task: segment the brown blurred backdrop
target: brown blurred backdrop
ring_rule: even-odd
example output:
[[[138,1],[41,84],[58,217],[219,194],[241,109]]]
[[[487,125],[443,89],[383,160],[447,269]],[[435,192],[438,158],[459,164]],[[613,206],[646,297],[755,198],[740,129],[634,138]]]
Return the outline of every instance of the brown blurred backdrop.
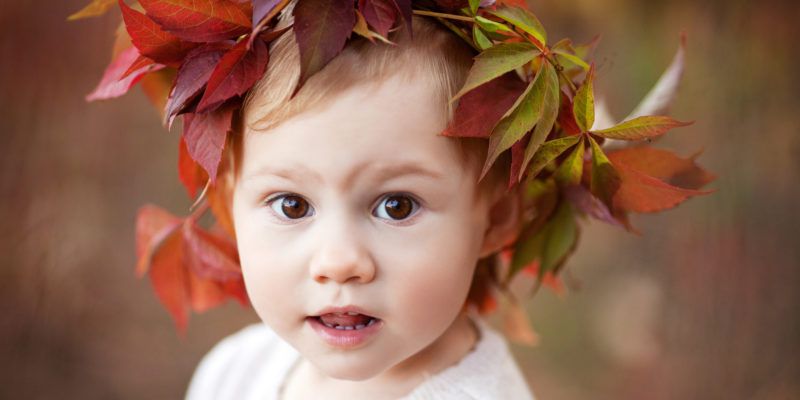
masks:
[[[649,89],[672,56],[681,30],[689,36],[687,74],[673,115],[696,122],[693,126],[673,131],[657,144],[686,156],[703,147],[700,163],[721,177],[709,187],[719,189],[714,195],[696,198],[665,214],[637,216],[632,221],[645,234],[642,238],[598,223],[586,223],[579,250],[566,267],[581,287],[563,298],[546,291],[526,303],[542,342],[537,348],[512,347],[536,394],[543,399],[800,399],[800,291],[798,187],[794,181],[800,171],[800,128],[796,48],[798,7],[794,1],[744,1],[530,0],[553,38],[568,36],[580,42],[604,34],[597,54],[599,90],[606,96],[616,117],[623,117]],[[182,397],[196,362],[218,339],[257,319],[254,313],[233,304],[192,318],[186,339],[179,338],[147,281],[135,279],[133,223],[137,207],[150,201],[182,214],[189,204],[176,176],[177,132],[167,133],[139,89],[116,101],[85,104],[82,99],[98,81],[110,55],[113,32],[120,19],[116,12],[98,19],[67,23],[64,18],[89,0],[39,1],[0,1],[0,260],[0,398],[170,399]]]

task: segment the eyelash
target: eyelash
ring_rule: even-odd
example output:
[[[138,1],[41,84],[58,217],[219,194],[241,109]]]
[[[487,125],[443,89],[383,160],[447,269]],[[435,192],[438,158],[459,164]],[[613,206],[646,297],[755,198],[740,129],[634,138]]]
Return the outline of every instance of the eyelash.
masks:
[[[270,197],[263,202],[278,219],[284,222],[299,221],[314,215],[314,207],[303,196],[292,193],[281,193]],[[308,204],[311,214],[296,219],[290,218],[284,215],[273,206],[275,204],[280,204],[278,201],[290,196],[301,198]],[[378,218],[397,224],[402,224],[407,223],[419,213],[422,207],[422,203],[414,196],[410,194],[402,192],[393,192],[381,196],[372,208],[371,215],[376,216],[376,210],[391,197],[405,197],[412,201],[412,210],[407,217],[402,219],[382,218]]]

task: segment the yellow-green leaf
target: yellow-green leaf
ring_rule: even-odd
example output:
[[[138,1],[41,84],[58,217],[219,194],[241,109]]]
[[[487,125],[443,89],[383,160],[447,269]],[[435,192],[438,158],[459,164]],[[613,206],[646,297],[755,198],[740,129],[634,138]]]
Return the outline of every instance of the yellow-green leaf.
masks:
[[[583,161],[585,150],[582,138],[572,152],[562,163],[556,171],[555,176],[556,181],[564,185],[576,185],[580,183],[583,170]]]
[[[555,270],[562,262],[574,247],[577,237],[577,226],[574,213],[569,201],[561,201],[557,209],[541,229],[529,235],[521,237],[516,245],[509,274],[510,277],[526,266],[538,259],[540,263],[539,273],[540,279],[546,272]]]
[[[594,121],[594,94],[593,89],[594,67],[592,66],[589,71],[582,86],[578,90],[575,96],[573,106],[573,112],[577,125],[583,132],[587,132],[592,128]]]
[[[624,140],[637,140],[656,137],[661,135],[671,129],[692,124],[692,122],[684,122],[678,121],[666,116],[642,116],[619,124],[610,128],[592,132],[592,133],[605,138]]]
[[[546,45],[547,41],[547,35],[545,30],[541,23],[535,15],[526,9],[518,7],[502,7],[492,11],[488,11],[492,14],[510,23],[531,35],[543,45]]]
[[[469,0],[469,6],[471,14],[474,15],[477,11],[480,5],[481,1],[482,0]]]
[[[476,46],[482,51],[487,49],[493,46],[492,42],[483,32],[477,25],[473,25],[473,40]]]
[[[566,51],[560,50],[553,50],[552,52],[558,55],[558,57],[562,57],[573,64],[583,69],[588,71],[590,67],[586,62],[579,57]]]
[[[553,65],[548,62],[544,62],[539,74],[544,74],[543,78],[546,85],[544,89],[545,93],[542,105],[542,113],[539,121],[534,129],[530,140],[526,148],[521,167],[521,171],[525,171],[528,164],[547,137],[557,119],[560,102],[560,92],[558,75]],[[524,174],[520,173],[520,180]]]
[[[110,8],[114,6],[117,2],[116,0],[93,0],[93,1],[80,10],[74,13],[67,18],[69,21],[80,19],[98,16],[105,14]]]
[[[483,29],[488,32],[494,33],[501,32],[513,32],[509,27],[504,24],[493,21],[481,16],[475,16],[475,23]]]
[[[458,98],[469,91],[487,82],[524,65],[541,53],[533,45],[526,43],[502,43],[489,48],[482,52],[476,57],[467,77],[466,82],[459,92],[454,98]]]
[[[557,139],[546,142],[539,147],[531,161],[529,173],[531,177],[534,177],[540,173],[550,162],[576,144],[580,140],[580,136],[567,136],[562,138]]]
[[[481,175],[481,180],[500,154],[522,139],[539,121],[542,113],[542,107],[548,82],[543,69],[536,76],[516,102],[494,129],[490,137],[487,159]]]
[[[589,140],[592,150],[592,168],[591,175],[590,190],[593,194],[604,202],[609,209],[613,209],[613,197],[620,185],[621,179],[619,174],[595,140],[589,135]]]

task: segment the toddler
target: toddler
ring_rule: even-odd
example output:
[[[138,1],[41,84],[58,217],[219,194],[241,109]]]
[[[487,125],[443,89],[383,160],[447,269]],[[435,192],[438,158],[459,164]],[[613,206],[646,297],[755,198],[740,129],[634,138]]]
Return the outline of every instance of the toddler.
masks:
[[[506,190],[509,160],[503,156],[484,179],[479,179],[488,141],[441,136],[453,112],[450,100],[463,84],[474,53],[460,38],[430,19],[414,16],[412,33],[402,29],[391,36],[394,46],[355,41],[295,93],[300,75],[299,55],[291,32],[276,40],[270,48],[270,68],[248,95],[226,156],[230,168],[221,175],[221,182],[230,188],[230,206],[245,285],[253,307],[264,322],[245,328],[220,342],[198,365],[187,392],[187,399],[528,399],[533,398],[502,336],[480,319],[475,309],[485,283],[475,272],[480,260],[495,255],[517,235],[519,208],[516,190]]]

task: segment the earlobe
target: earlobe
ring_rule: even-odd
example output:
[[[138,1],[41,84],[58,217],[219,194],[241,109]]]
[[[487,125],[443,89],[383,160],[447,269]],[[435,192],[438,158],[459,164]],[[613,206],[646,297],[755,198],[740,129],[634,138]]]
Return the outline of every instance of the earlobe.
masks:
[[[483,258],[501,250],[515,240],[519,232],[519,219],[521,208],[519,194],[517,189],[519,184],[510,190],[503,192],[492,204],[488,212],[488,224],[484,234],[480,255],[479,257]]]

